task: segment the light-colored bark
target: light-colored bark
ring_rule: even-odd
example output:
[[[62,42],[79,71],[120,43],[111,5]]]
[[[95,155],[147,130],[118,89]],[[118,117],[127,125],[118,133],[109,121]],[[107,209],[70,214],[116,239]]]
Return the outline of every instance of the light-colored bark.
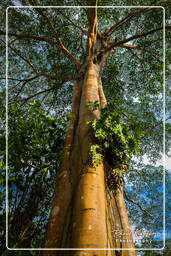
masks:
[[[113,233],[116,229],[122,232],[130,231],[130,227],[122,193],[120,189],[115,194],[110,191],[105,182],[105,175],[106,171],[103,162],[97,167],[92,166],[90,154],[90,150],[93,140],[90,128],[88,122],[92,120],[100,118],[100,110],[97,109],[93,111],[88,108],[87,103],[97,101],[102,109],[106,104],[106,99],[103,90],[100,73],[110,53],[114,50],[108,46],[105,38],[101,38],[98,32],[97,15],[97,8],[93,8],[88,9],[88,16],[89,26],[87,44],[87,54],[85,63],[80,69],[80,77],[75,86],[72,108],[72,116],[66,137],[66,140],[63,152],[52,205],[51,216],[49,220],[44,246],[48,248],[83,248],[78,251],[74,250],[69,252],[63,251],[46,251],[41,253],[41,256],[62,256],[64,255],[81,256],[85,255],[90,256],[100,256],[104,255],[113,256],[132,256],[136,255],[135,251],[118,252],[114,250],[105,250],[105,248],[132,248],[134,244],[117,240]],[[87,2],[93,6],[97,5],[97,0]],[[130,233],[129,238],[133,237]],[[123,235],[121,239],[126,238]],[[86,250],[88,248],[93,250]]]
[[[70,204],[72,196],[73,190],[73,186],[70,175],[70,164],[69,166],[70,159],[71,149],[74,138],[74,134],[75,128],[77,124],[81,93],[81,81],[77,81],[73,95],[72,114],[72,120],[71,118],[66,138],[64,148],[61,159],[57,180],[55,187],[55,191],[52,203],[51,215],[49,219],[47,231],[45,238],[44,247],[49,248],[60,248],[63,240],[63,232],[67,217],[68,212],[70,209]],[[54,255],[54,251],[49,251],[48,254],[46,251],[42,251],[41,256],[47,255]]]
[[[96,167],[92,167],[90,160],[90,149],[92,141],[92,137],[88,122],[93,119],[101,117],[99,110],[90,111],[86,104],[89,102],[99,101],[100,106],[103,107],[106,105],[106,101],[100,77],[100,66],[92,62],[88,62],[87,67],[84,74],[84,78],[77,81],[73,98],[72,116],[66,138],[66,142],[64,148],[59,173],[57,180],[56,189],[53,201],[51,217],[49,223],[44,246],[54,248],[134,248],[133,243],[124,240],[132,240],[132,236],[122,191],[118,189],[116,194],[110,191],[105,183],[105,171],[103,163]],[[76,251],[45,251],[40,254],[43,256],[59,256],[64,255],[81,256],[85,255],[90,256],[100,256],[104,255],[113,256],[136,256],[135,250],[125,251],[121,251],[119,255],[113,250],[106,251],[102,250],[82,250]],[[123,233],[129,232],[129,235],[116,236],[116,231],[120,230]],[[118,238],[123,240],[122,242]]]

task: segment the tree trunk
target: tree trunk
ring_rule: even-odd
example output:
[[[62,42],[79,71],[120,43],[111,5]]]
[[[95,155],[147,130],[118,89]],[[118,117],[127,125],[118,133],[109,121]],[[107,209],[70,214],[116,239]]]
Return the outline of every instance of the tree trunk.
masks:
[[[41,256],[47,256],[54,255],[95,256],[107,255],[114,256],[132,256],[136,255],[135,250],[124,251],[120,250],[96,250],[102,248],[134,248],[131,231],[128,219],[127,213],[121,188],[114,193],[109,190],[105,182],[105,169],[103,163],[94,168],[90,162],[90,148],[92,144],[92,138],[89,126],[88,121],[99,118],[100,114],[99,110],[90,111],[86,103],[98,101],[102,108],[106,103],[100,77],[100,64],[89,61],[85,70],[83,77],[78,80],[76,84],[73,98],[72,111],[72,117],[67,134],[56,185],[52,206],[51,216],[49,220],[47,232],[45,239],[44,247],[49,248],[92,248],[92,250],[82,250],[62,251],[58,250],[46,251],[42,251]]]

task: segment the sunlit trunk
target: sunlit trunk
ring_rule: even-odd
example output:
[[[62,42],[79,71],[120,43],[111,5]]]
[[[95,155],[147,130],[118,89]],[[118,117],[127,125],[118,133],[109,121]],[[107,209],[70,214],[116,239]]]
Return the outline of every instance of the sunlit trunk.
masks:
[[[45,251],[40,255],[75,255],[79,256],[84,255],[92,256],[111,255],[116,256],[120,255],[125,256],[137,255],[134,250],[125,251],[107,250],[96,250],[102,248],[134,248],[131,231],[121,188],[112,192],[107,186],[105,180],[105,168],[103,163],[96,167],[93,167],[90,161],[90,149],[92,142],[92,137],[88,122],[89,120],[100,118],[100,110],[90,111],[86,103],[98,101],[102,108],[106,103],[100,77],[100,64],[90,61],[87,66],[83,75],[75,86],[75,90],[73,98],[72,113],[72,117],[67,134],[56,185],[51,214],[48,225],[48,228],[45,240],[44,247],[49,248],[94,248],[93,250],[65,251]]]

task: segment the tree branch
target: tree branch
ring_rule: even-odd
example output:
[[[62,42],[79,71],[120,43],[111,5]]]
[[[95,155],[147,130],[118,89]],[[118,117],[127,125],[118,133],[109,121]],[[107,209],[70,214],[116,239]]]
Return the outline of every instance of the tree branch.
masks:
[[[43,77],[49,78],[53,80],[59,80],[63,82],[74,80],[78,78],[78,76],[74,75],[61,76],[52,75],[47,73],[43,73],[36,71],[35,67],[34,66],[31,62],[31,61],[26,58],[27,57],[22,56],[20,52],[14,48],[9,45],[10,50],[11,49],[20,57],[30,65],[36,75],[41,76],[45,76]],[[31,79],[23,79],[11,78],[7,78],[10,80],[14,80],[22,82],[29,80],[29,81],[33,79],[29,78]],[[7,79],[4,77],[0,77],[0,79],[5,79],[3,80]],[[5,44],[4,40],[0,39],[0,41],[4,42]],[[36,77],[37,79],[37,76]]]
[[[154,33],[163,29],[163,27],[159,27],[161,28],[154,29],[150,31],[139,34],[137,34],[124,40],[117,42],[115,41],[117,40],[110,40],[109,45],[111,47],[119,46],[124,44],[135,39],[141,38],[142,37],[146,37],[146,36]],[[167,26],[164,28],[168,29],[171,29],[171,26]]]
[[[156,58],[160,56],[156,55],[156,53],[150,50],[149,51],[149,47],[148,49],[145,47],[141,48],[138,49],[142,50],[145,50],[145,52],[149,52],[151,56],[152,57],[158,61],[158,62],[162,64],[164,62],[158,58]]]
[[[26,81],[26,80],[14,78],[10,78],[9,76],[8,80],[21,81],[19,82],[25,81]],[[6,80],[6,77],[0,77],[0,80]]]
[[[124,183],[123,189],[125,198],[132,203],[136,205],[144,212],[149,216],[152,217],[154,216],[151,214],[137,202],[132,199],[128,197],[125,184]]]
[[[21,55],[21,53],[17,50],[15,48],[11,47],[10,43],[8,46],[12,51],[13,51],[22,59],[26,62],[27,62],[28,65],[32,68],[35,73],[37,73],[35,68],[33,64],[32,64],[30,60],[29,60],[25,57]],[[4,44],[7,44],[3,41],[5,40],[0,40],[4,42]]]
[[[51,91],[60,88],[58,86],[54,86],[56,87],[49,88],[38,92],[26,98],[19,100],[24,103],[33,98],[33,97],[37,97],[36,96],[44,93],[49,92]],[[61,82],[63,83],[67,81],[67,77],[63,78],[63,80]],[[45,76],[48,74],[42,74],[40,75],[45,75]]]
[[[149,41],[151,40],[145,42],[145,44],[144,42],[142,46],[144,47],[142,47],[140,45],[139,49],[142,49],[142,50],[154,43],[158,41],[160,41],[164,39],[161,37],[158,38],[154,40],[153,40]],[[141,47],[141,48],[140,48],[140,47]]]
[[[145,65],[143,64],[147,64],[144,59],[139,56],[135,53],[133,49],[129,48],[128,49],[132,55],[138,59],[141,63],[141,64]]]
[[[80,76],[74,75],[58,76],[49,74],[47,73],[42,73],[36,72],[36,75],[33,77],[26,79],[21,79],[10,77],[9,76],[8,80],[12,80],[22,82],[28,82],[33,80],[39,77],[43,76],[47,78],[49,78],[53,80],[58,80],[58,81],[63,83],[69,81],[75,80]],[[6,77],[0,77],[0,80],[6,80]]]
[[[136,16],[140,14],[140,13],[144,13],[151,10],[153,8],[143,8],[145,9],[141,9],[136,11],[129,14],[123,19],[119,21],[119,22],[114,25],[109,29],[106,31],[105,31],[104,35],[105,37],[109,37],[112,33],[126,23],[131,19]]]
[[[92,8],[88,8],[88,14],[89,28],[88,33],[89,35],[87,43],[87,53],[88,57],[92,56],[93,52],[94,43],[95,43],[97,35],[97,6],[98,0],[88,0],[87,3],[90,6],[92,6]]]
[[[44,93],[49,92],[58,88],[59,87],[52,87],[54,88],[49,88],[38,92],[26,98],[20,100],[20,101],[25,103],[26,102],[34,97],[36,97],[36,96]]]
[[[144,60],[140,58],[133,50],[137,50],[136,49],[144,51],[149,52],[153,58],[155,58],[158,62],[162,63],[162,61],[158,59],[156,55],[150,50],[149,51],[149,47],[146,47],[157,41],[162,40],[162,38],[158,38],[158,39],[152,41],[147,43],[148,44],[144,44],[143,47],[138,45],[125,44],[117,45],[116,47],[126,48],[126,49],[130,50],[131,53],[135,56],[141,61],[142,61]]]
[[[144,46],[142,48],[140,44],[140,46],[138,45],[133,45],[124,43],[122,44],[116,45],[116,47],[120,47],[130,49],[138,49],[143,50],[148,46],[154,43],[163,39],[164,38],[159,37],[161,38],[154,39],[156,40],[149,41],[142,45]],[[111,42],[110,40],[109,43]]]
[[[22,34],[8,33],[8,36],[13,36],[19,39],[32,39],[40,41],[43,41],[48,43],[54,46],[56,46],[62,50],[68,58],[73,61],[75,65],[76,63],[76,66],[80,67],[81,64],[79,60],[78,60],[72,55],[71,55],[65,47],[59,44],[59,43],[52,40],[46,37],[42,36],[37,36],[26,34]],[[4,31],[0,31],[0,35],[6,35],[6,33]]]
[[[37,76],[34,76],[28,79],[24,79],[20,81],[17,85],[22,82],[24,83],[22,84],[20,89],[18,91],[16,97],[15,95],[15,100],[17,98],[23,89],[26,84],[31,81],[38,78],[39,76],[40,75],[35,75]]]
[[[22,34],[10,33],[9,31],[8,36],[13,36],[19,39],[32,39],[40,41],[43,41],[48,43],[54,46],[57,46],[57,42],[54,41],[46,37],[42,36],[37,36],[26,34]],[[0,31],[0,35],[6,35],[6,32],[5,32],[1,30]]]
[[[68,51],[68,50],[63,44],[60,37],[57,32],[54,26],[54,25],[48,16],[44,14],[44,12],[39,8],[34,9],[42,16],[47,23],[49,27],[54,35],[57,41],[56,43],[56,47],[57,45],[67,57],[79,68],[81,65],[81,64],[80,60],[79,60]],[[29,1],[34,7],[34,1],[30,0]]]
[[[84,28],[80,26],[79,26],[76,24],[68,17],[63,13],[59,13],[70,22],[70,24],[77,28],[86,35],[88,35],[88,31]]]
[[[39,77],[41,75],[39,74],[36,75],[30,78],[26,79],[20,79],[9,77],[8,80],[11,80],[23,82],[28,82],[33,80]],[[6,77],[0,77],[0,80],[6,80]]]

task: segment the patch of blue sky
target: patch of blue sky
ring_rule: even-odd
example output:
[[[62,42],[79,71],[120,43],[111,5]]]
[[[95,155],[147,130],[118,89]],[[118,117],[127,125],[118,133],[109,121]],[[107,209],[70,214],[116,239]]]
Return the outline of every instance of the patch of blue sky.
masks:
[[[51,64],[48,63],[47,68],[49,70],[51,70],[52,67]]]

